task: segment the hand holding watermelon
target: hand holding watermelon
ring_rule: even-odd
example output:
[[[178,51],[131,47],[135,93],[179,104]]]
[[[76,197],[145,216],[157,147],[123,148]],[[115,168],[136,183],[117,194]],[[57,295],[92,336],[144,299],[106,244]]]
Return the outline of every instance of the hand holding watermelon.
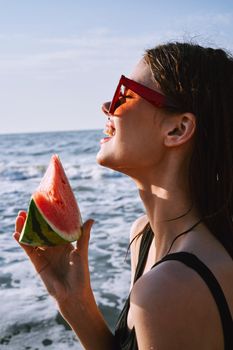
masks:
[[[90,285],[89,269],[88,264],[88,244],[90,235],[90,231],[94,221],[90,219],[85,222],[83,226],[83,233],[75,248],[71,243],[49,247],[34,247],[19,243],[28,256],[42,279],[49,293],[56,299],[59,304],[70,300],[74,297],[77,301],[82,299],[85,294],[87,296],[91,288]],[[19,242],[19,238],[27,216],[26,212],[20,211],[16,219],[14,238]]]
[[[94,220],[88,220],[83,226],[79,208],[72,190],[58,155],[53,155],[45,174],[39,186],[32,196],[29,206],[28,214],[24,211],[20,211],[16,220],[16,232],[14,236],[29,257],[46,286],[50,294],[52,295],[59,301],[77,293],[81,295],[83,290],[87,290],[90,286],[88,263],[88,245],[91,227]],[[75,248],[70,242],[79,240]]]

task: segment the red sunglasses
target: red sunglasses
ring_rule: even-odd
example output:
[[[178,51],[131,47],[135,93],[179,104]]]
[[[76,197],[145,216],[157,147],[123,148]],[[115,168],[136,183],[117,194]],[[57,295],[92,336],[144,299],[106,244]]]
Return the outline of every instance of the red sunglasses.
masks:
[[[131,90],[146,100],[153,105],[159,108],[166,107],[176,107],[166,96],[159,92],[145,86],[122,75],[117,86],[115,93],[111,102],[110,107],[108,113],[111,115],[113,115],[115,111],[121,104],[120,97],[125,97],[124,93],[125,89],[123,88],[127,88]]]

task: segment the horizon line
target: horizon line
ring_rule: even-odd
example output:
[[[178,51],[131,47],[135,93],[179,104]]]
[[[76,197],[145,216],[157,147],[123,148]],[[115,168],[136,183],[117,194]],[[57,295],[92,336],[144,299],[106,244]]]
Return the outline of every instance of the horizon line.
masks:
[[[53,130],[35,131],[22,131],[4,132],[0,132],[0,136],[17,135],[21,134],[22,135],[33,134],[50,133],[63,133],[74,132],[91,131],[100,131],[103,129],[99,128],[95,128],[91,129],[83,128],[84,129],[80,128],[82,129],[78,129],[62,130]]]

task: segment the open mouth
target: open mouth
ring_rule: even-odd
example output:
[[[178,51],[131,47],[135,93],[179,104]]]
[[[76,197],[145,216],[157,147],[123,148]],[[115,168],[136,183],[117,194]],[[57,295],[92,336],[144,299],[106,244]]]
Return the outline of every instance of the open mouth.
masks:
[[[107,123],[106,124],[105,128],[103,132],[107,137],[106,137],[100,141],[104,142],[108,141],[113,137],[114,137],[116,133],[116,130],[114,125],[113,120],[109,119]]]
[[[113,120],[110,118],[108,118],[108,120],[106,124],[105,128],[103,132],[107,137],[105,137],[101,140],[100,141],[101,145],[102,144],[111,140],[116,134],[116,130]]]

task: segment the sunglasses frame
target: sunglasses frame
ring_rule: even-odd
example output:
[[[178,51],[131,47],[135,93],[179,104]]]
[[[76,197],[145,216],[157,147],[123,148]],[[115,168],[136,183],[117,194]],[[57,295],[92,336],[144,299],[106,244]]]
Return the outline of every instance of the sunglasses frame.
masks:
[[[166,107],[170,107],[175,108],[176,106],[163,94],[162,93],[147,87],[141,84],[122,75],[120,79],[115,92],[108,111],[109,115],[113,115],[115,111],[120,104],[119,103],[119,98],[121,95],[121,87],[123,86],[131,90],[144,99],[153,105],[158,108]]]

